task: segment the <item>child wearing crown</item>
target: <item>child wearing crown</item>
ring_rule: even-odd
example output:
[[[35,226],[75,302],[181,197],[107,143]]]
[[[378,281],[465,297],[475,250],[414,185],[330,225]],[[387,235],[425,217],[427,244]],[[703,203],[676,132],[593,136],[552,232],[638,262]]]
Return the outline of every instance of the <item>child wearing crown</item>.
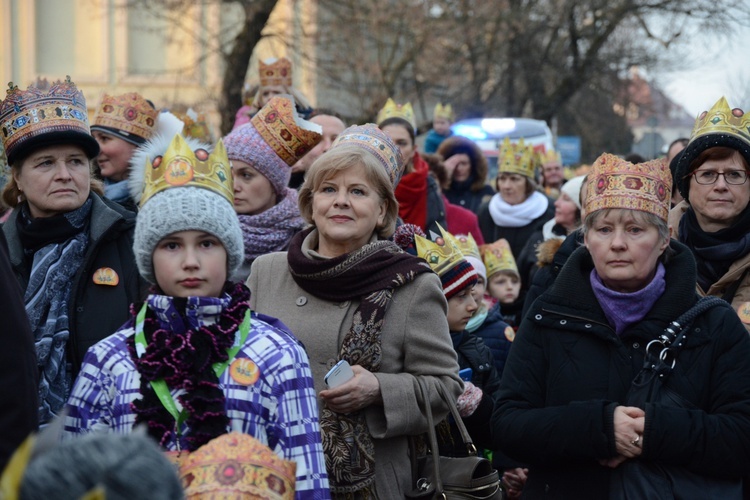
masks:
[[[451,104],[447,104],[437,103],[433,113],[433,127],[428,133],[425,140],[425,153],[435,153],[442,142],[454,134],[450,128],[455,118]]]
[[[130,182],[142,179],[139,200],[140,206],[135,233],[134,247],[139,273],[154,285],[145,301],[132,307],[130,320],[111,336],[92,347],[87,354],[69,400],[64,432],[70,436],[94,433],[129,434],[136,425],[145,425],[153,438],[165,449],[192,451],[231,430],[253,436],[285,459],[296,462],[296,498],[330,498],[319,429],[317,404],[308,359],[302,346],[279,320],[249,310],[249,291],[243,284],[226,281],[239,266],[243,256],[242,233],[232,205],[232,174],[223,144],[219,142],[211,155],[203,145],[175,136],[171,143],[161,139],[151,142],[152,159],[139,177],[134,171]]]
[[[520,274],[508,242],[503,238],[492,244],[483,245],[481,249],[483,261],[487,269],[487,292],[494,304],[493,309],[497,309],[502,315],[504,321],[517,330],[522,318],[521,313],[525,297],[521,293],[522,283]],[[512,336],[507,339],[512,342]]]

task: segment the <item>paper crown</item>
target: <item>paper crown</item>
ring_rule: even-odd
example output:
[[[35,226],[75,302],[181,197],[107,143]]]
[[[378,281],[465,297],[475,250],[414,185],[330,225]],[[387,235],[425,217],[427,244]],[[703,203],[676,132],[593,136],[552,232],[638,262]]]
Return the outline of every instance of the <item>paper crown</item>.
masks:
[[[549,149],[551,150],[547,150],[539,152],[539,163],[544,164],[556,162],[562,164],[562,158],[560,153],[556,151]]]
[[[418,256],[424,259],[441,280],[445,297],[449,299],[458,292],[469,286],[473,286],[477,281],[477,272],[465,259],[460,249],[455,243],[455,237],[438,225],[442,236],[431,233],[434,242],[418,234],[413,235],[415,242]]]
[[[298,117],[293,97],[285,95],[273,97],[250,121],[260,135],[265,141],[287,165],[292,166],[322,140],[322,130],[321,126]]]
[[[443,118],[449,121],[454,121],[454,115],[453,110],[451,104],[444,105],[441,103],[437,103],[434,109],[433,118]]]
[[[400,104],[396,104],[392,98],[389,98],[386,102],[384,106],[379,112],[376,120],[378,124],[380,124],[387,119],[392,118],[400,118],[408,122],[416,132],[416,122],[414,112],[411,103]]]
[[[393,185],[396,186],[400,173],[400,167],[402,160],[400,149],[393,143],[392,139],[375,125],[371,123],[363,125],[357,125],[349,127],[342,132],[332,144],[331,149],[341,146],[350,145],[362,148],[374,155],[385,169]]]
[[[174,113],[178,118],[184,122],[184,127],[183,132],[186,137],[191,137],[206,143],[213,143],[212,135],[204,114],[195,112],[191,107],[184,113]]]
[[[498,170],[498,175],[502,173],[509,173],[522,175],[532,179],[534,178],[535,160],[535,153],[533,147],[525,144],[523,139],[520,139],[518,143],[512,143],[507,136],[499,147]]]
[[[0,130],[4,147],[9,163],[13,164],[16,158],[29,152],[37,144],[58,144],[68,141],[81,145],[89,158],[95,157],[99,151],[98,145],[90,133],[85,97],[68,76],[65,81],[54,83],[47,92],[30,85],[26,91],[22,91],[11,82],[5,100],[0,103]]]
[[[445,233],[444,236],[454,244],[461,252],[464,257],[474,257],[481,260],[481,257],[478,246],[471,234],[465,235],[453,235],[449,233]]]
[[[666,221],[670,207],[672,182],[671,173],[664,158],[642,163],[634,164],[605,152],[594,163],[586,181],[587,186],[584,207],[587,215],[601,209],[616,208],[635,210],[651,213]]]
[[[265,61],[260,61],[259,66],[259,78],[261,87],[268,86],[281,86],[292,87],[292,65],[289,59],[283,57],[279,59],[270,58]]]
[[[483,261],[486,267],[488,278],[500,271],[509,271],[519,275],[518,268],[508,241],[504,239],[499,239],[493,243],[484,245],[483,248]]]
[[[219,140],[213,152],[209,154],[205,149],[199,149],[194,152],[184,138],[178,134],[173,139],[163,156],[156,156],[145,169],[143,190],[139,203],[141,207],[151,198],[158,193],[174,187],[197,187],[207,189],[220,195],[224,198],[233,206],[233,179],[230,165],[223,142]]]
[[[158,115],[158,111],[145,99],[139,93],[131,92],[120,95],[112,96],[105,93],[95,115],[91,127],[92,131],[97,130],[116,135],[120,138],[136,145],[142,144],[153,135]]]
[[[230,498],[261,498],[271,500],[293,499],[295,497],[296,463],[282,459],[268,447],[250,435],[233,432],[214,439],[189,455],[180,465],[179,474],[185,491],[188,500]]]

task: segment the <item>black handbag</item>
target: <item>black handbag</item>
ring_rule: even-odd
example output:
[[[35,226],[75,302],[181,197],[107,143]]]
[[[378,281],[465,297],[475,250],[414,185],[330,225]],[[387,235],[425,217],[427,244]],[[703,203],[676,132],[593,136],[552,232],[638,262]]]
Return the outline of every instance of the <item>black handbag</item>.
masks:
[[[429,397],[429,389],[421,377],[417,377],[428,423],[428,445],[431,452],[424,457],[416,457],[413,448],[411,457],[413,477],[412,491],[406,493],[408,499],[429,499],[466,500],[470,499],[497,500],[504,500],[504,493],[501,487],[499,474],[492,466],[490,461],[477,455],[477,450],[460,417],[453,397],[447,394],[441,383],[437,385],[439,394],[448,406],[470,456],[464,457],[449,457],[439,456],[436,432]]]
[[[610,487],[610,500],[637,500],[652,499],[664,500],[677,499],[681,500],[696,499],[742,499],[742,480],[726,480],[704,476],[690,471],[680,466],[630,459],[623,463],[613,471]],[[626,405],[645,408],[646,403],[656,403],[662,405],[692,409],[696,407],[668,386],[668,379],[677,361],[677,357],[687,338],[687,333],[697,317],[710,308],[721,305],[728,306],[724,300],[714,297],[703,297],[689,310],[670,324],[660,336],[647,344],[644,365],[633,381],[626,400]]]

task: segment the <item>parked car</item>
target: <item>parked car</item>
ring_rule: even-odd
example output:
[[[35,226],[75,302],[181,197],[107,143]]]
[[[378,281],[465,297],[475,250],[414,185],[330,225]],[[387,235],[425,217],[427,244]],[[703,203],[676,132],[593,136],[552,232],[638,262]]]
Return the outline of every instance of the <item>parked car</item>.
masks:
[[[497,174],[497,161],[500,145],[507,136],[513,142],[518,142],[522,137],[525,143],[533,145],[535,150],[543,152],[550,149],[554,149],[554,138],[551,130],[545,121],[526,118],[475,118],[456,121],[451,128],[454,134],[463,136],[472,140],[482,149],[488,161],[488,181],[494,179]]]

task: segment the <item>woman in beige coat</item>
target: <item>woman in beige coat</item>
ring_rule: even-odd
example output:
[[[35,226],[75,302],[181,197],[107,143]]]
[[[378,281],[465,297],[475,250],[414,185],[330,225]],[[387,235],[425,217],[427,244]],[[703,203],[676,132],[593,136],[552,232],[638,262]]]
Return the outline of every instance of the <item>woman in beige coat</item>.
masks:
[[[293,238],[288,252],[265,255],[254,261],[248,283],[252,293],[251,306],[259,312],[280,318],[306,346],[320,403],[323,443],[333,498],[404,498],[412,482],[407,437],[427,430],[417,378],[421,377],[433,388],[440,383],[457,398],[462,387],[446,318],[447,307],[440,280],[422,260],[403,252],[387,238],[393,234],[398,211],[393,189],[400,163],[399,149],[373,124],[345,129],[332,148],[311,166],[299,196],[301,215],[313,225]],[[327,389],[324,380],[325,373],[341,358],[351,363],[354,377],[334,388]],[[439,419],[448,411],[433,389],[429,403]]]

